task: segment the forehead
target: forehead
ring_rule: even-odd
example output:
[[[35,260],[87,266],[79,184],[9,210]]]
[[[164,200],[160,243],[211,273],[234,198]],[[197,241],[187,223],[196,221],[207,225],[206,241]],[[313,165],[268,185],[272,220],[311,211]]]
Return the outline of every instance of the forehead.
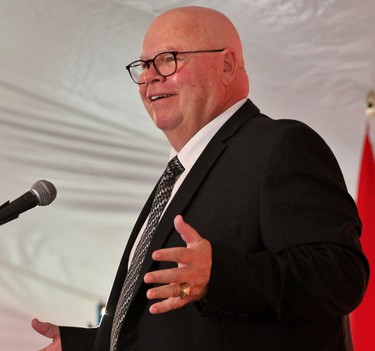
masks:
[[[193,19],[190,17],[178,15],[157,18],[147,31],[144,39],[142,49],[142,55],[146,55],[155,54],[159,52],[170,50],[194,50],[209,47],[211,39],[208,26],[197,19]]]

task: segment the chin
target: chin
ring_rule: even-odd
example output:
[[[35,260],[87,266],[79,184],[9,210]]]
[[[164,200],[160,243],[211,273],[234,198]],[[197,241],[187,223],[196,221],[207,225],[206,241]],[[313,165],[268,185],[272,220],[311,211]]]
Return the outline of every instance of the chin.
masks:
[[[173,119],[173,114],[169,113],[161,113],[161,111],[155,112],[157,111],[153,111],[153,114],[152,112],[151,117],[153,121],[157,128],[164,130],[165,129],[170,129],[176,122],[174,117]]]
[[[157,128],[163,131],[167,131],[167,130],[171,129],[170,123],[168,121],[157,119],[159,120],[155,120],[154,118],[154,123]]]
[[[153,121],[156,127],[165,133],[169,131],[176,130],[177,126],[178,128],[178,123],[176,123],[177,121],[171,119],[165,118],[153,118]]]

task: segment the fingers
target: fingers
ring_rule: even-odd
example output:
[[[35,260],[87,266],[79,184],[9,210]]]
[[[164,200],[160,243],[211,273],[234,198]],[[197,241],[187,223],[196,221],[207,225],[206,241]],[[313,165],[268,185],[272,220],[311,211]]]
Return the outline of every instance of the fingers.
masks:
[[[182,264],[190,264],[195,258],[195,252],[187,249],[183,247],[176,247],[178,248],[173,248],[156,250],[152,255],[152,259],[159,261],[165,261],[174,262]],[[195,229],[185,222],[182,216],[180,215],[175,217],[174,222],[175,228],[187,245],[187,248],[194,248],[199,249],[198,245],[204,240]]]
[[[197,231],[183,220],[182,216],[176,216],[174,222],[176,229],[186,243],[186,247],[178,247],[158,250],[154,252],[152,256],[155,261],[165,261],[177,263],[179,267],[149,272],[144,276],[145,283],[164,284],[160,286],[154,287],[148,290],[147,295],[147,299],[164,299],[150,306],[150,313],[161,313],[180,308],[190,302],[198,300],[202,298],[206,295],[211,271],[212,260],[211,245],[207,240],[202,238]],[[180,283],[188,283],[190,288],[188,294],[184,299],[180,298],[181,290]]]
[[[144,277],[144,282],[149,284],[154,283],[174,283],[172,282],[179,283],[185,281],[188,277],[189,271],[188,269],[180,268],[170,268],[172,269],[159,270],[147,273]]]
[[[42,322],[35,318],[35,319],[32,320],[32,328],[40,334],[48,338],[54,339],[58,337],[59,337],[59,327],[51,323],[46,322]]]
[[[153,252],[152,257],[154,260],[159,261],[165,261],[178,263],[183,264],[189,264],[193,258],[190,251],[183,247],[179,247],[175,248],[161,249]]]
[[[194,228],[192,227],[187,223],[186,223],[181,215],[177,215],[174,220],[174,224],[175,228],[182,238],[187,244],[187,245],[192,244],[197,241],[201,240],[202,238]]]
[[[150,289],[147,292],[147,297],[150,299],[165,299],[171,297],[179,297],[180,293],[180,285],[176,283],[172,283],[172,284],[162,286]]]
[[[182,295],[181,284],[176,284],[175,283],[151,289],[147,293],[147,297],[150,299],[165,299],[150,306],[149,311],[152,314],[156,314],[163,313],[180,308],[184,306],[190,302],[196,300],[189,285],[189,291],[185,291],[185,295]]]
[[[46,322],[42,322],[35,318],[35,319],[32,320],[31,324],[34,330],[40,334],[48,338],[52,339],[52,342],[46,347],[40,350],[41,351],[61,351],[62,349],[61,344],[59,327],[57,325],[50,323]]]
[[[182,307],[186,305],[189,301],[188,299],[182,299],[179,297],[170,297],[170,298],[154,304],[149,308],[149,312],[152,314],[158,314],[168,312]]]

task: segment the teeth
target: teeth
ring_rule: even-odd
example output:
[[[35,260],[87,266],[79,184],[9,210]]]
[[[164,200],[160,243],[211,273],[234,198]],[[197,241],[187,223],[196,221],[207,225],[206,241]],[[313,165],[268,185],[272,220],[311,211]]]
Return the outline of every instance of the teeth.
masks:
[[[173,95],[166,94],[164,95],[151,96],[150,100],[151,99],[153,101],[157,100],[158,99],[168,97]]]

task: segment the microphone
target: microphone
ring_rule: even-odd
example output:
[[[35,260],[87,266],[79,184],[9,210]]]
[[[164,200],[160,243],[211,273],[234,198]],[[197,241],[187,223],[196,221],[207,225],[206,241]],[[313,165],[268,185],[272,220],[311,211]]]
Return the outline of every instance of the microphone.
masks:
[[[1,206],[0,207],[0,225],[4,224],[12,220],[17,218],[22,213],[36,206],[44,206],[48,205],[53,202],[57,195],[57,191],[55,187],[51,182],[44,180],[40,180],[33,184],[30,190],[24,194],[13,201],[12,202],[8,201]]]

